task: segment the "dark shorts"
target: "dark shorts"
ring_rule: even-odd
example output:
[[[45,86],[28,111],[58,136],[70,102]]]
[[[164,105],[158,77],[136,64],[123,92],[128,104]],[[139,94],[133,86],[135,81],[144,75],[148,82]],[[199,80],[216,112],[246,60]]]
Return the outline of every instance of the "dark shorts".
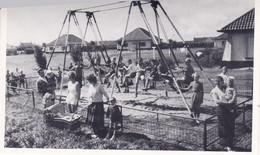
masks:
[[[136,76],[136,72],[132,72],[129,76],[131,78],[135,78]]]

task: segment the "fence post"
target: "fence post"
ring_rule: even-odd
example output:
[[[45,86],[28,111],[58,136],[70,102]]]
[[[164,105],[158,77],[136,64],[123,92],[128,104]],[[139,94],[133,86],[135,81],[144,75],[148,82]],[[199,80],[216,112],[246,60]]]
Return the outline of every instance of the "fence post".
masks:
[[[6,89],[7,93],[7,98],[9,102],[10,100],[9,96],[10,98],[9,90],[9,86],[7,85]]]
[[[123,109],[121,105],[120,108],[121,106],[121,117],[122,115],[121,122],[121,132],[123,132],[123,110],[122,112]]]
[[[243,125],[245,125],[245,103],[243,103]]]
[[[203,147],[204,151],[207,151],[207,118],[204,122],[204,127],[203,140]]]
[[[35,100],[34,91],[32,91],[32,95],[33,103],[33,111],[35,108]]]

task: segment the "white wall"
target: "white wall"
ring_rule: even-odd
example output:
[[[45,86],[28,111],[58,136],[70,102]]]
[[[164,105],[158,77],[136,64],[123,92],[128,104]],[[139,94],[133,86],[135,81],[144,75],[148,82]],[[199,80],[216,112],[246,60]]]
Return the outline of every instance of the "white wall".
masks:
[[[65,50],[62,50],[62,46],[56,46],[55,52],[65,52]],[[53,51],[49,48],[54,46],[47,46],[46,49],[47,54],[48,52],[52,52]],[[70,51],[70,47],[68,45],[68,53]]]
[[[136,44],[134,44],[138,42],[135,41],[127,41],[127,47],[125,47],[122,49],[129,50],[135,50],[136,48]],[[141,42],[145,42],[145,46],[140,46],[141,49],[152,49],[152,42],[150,41],[139,41]],[[117,45],[117,49],[120,49],[120,45]]]
[[[251,56],[252,58],[253,52],[253,44],[252,37],[254,36],[253,32],[251,33],[233,33],[229,34],[229,38],[228,40],[231,44],[232,45],[231,50],[231,61],[248,61],[248,56]]]

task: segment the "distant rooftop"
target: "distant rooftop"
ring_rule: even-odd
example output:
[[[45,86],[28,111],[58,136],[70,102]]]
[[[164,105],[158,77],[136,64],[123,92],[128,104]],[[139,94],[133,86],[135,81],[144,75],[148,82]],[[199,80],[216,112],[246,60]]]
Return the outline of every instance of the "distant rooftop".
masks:
[[[152,38],[149,32],[146,30],[142,28],[137,28],[127,34],[125,37],[125,41],[136,41],[141,40],[139,41],[148,40],[152,40]],[[159,38],[155,36],[156,40],[157,39]],[[123,38],[118,39],[120,40]]]
[[[249,11],[232,22],[224,27],[220,30],[218,30],[218,32],[222,32],[239,31],[250,30],[254,30],[255,13],[255,8],[253,8],[253,9]]]
[[[69,34],[68,40],[68,44],[72,45],[75,44],[81,44],[82,40],[82,39],[72,34]],[[66,38],[66,34],[63,35],[59,38],[58,39],[57,46],[65,46]],[[55,43],[57,39],[47,44],[47,46],[54,46]]]
[[[228,34],[226,33],[222,33],[222,34],[214,38],[214,40],[226,40],[228,38]]]

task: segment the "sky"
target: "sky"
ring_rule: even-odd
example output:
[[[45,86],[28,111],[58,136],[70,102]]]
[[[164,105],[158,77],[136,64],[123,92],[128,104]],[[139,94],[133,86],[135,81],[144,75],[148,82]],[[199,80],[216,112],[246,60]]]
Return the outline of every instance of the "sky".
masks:
[[[215,37],[221,34],[217,31],[254,7],[254,0],[160,0],[162,5],[182,36],[186,40],[193,40],[194,37]],[[18,45],[22,42],[32,42],[39,45],[43,43],[49,43],[57,38],[67,11],[75,9],[89,7],[119,1],[112,0],[108,0],[104,2],[97,2],[93,1],[86,1],[82,4],[45,6],[37,7],[25,7],[9,8],[7,12],[7,44],[12,45]],[[124,33],[128,11],[128,8],[118,9],[118,10],[98,12],[95,15],[103,40],[116,40],[122,37]],[[143,20],[137,7],[133,7],[131,14],[127,33],[138,27],[146,28]],[[159,8],[158,9],[159,13],[165,29],[169,38],[178,41],[180,40],[176,33]],[[156,27],[153,10],[149,5],[144,5],[143,8],[149,22],[154,32],[156,32]],[[131,3],[129,1],[108,7],[103,7],[87,10],[90,11],[100,10],[123,6],[127,6]],[[77,14],[81,29],[84,31],[87,20],[84,14]],[[76,28],[75,24],[71,21],[70,32],[80,37],[79,33]],[[87,34],[86,41],[95,40],[92,30],[89,28]],[[67,34],[68,25],[66,24],[63,30],[62,34]],[[164,39],[164,38],[161,34],[161,38]]]

